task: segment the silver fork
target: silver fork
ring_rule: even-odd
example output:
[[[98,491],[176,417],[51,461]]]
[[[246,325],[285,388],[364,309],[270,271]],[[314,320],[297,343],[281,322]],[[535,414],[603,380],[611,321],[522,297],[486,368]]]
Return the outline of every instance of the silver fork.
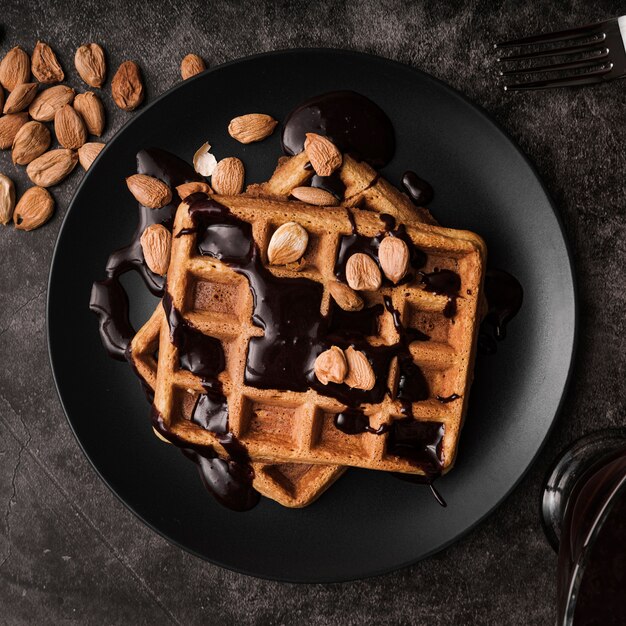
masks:
[[[556,77],[541,79],[532,79],[506,84],[503,89],[510,91],[534,90],[585,85],[626,77],[626,15],[616,18],[576,28],[497,43],[494,47],[499,50],[518,47],[523,49],[519,53],[498,57],[498,63],[509,63],[541,59],[542,63],[534,66],[500,71],[500,75],[506,79],[526,74],[558,73]],[[525,52],[526,46],[538,46],[539,49]],[[564,44],[559,46],[546,47],[547,44]],[[566,60],[571,55],[577,55],[576,59]],[[573,73],[572,70],[589,70]]]

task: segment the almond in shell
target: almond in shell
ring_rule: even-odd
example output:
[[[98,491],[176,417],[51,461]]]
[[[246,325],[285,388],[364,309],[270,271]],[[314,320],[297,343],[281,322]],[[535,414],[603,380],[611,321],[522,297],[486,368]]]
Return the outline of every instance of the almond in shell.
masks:
[[[172,237],[170,231],[160,224],[154,224],[147,227],[142,234],[140,241],[146,264],[150,270],[154,273],[162,276],[166,274],[169,265]]]
[[[199,182],[195,181],[193,182],[185,183],[176,187],[176,190],[181,200],[183,200],[188,196],[195,193],[199,193],[214,194],[213,190],[209,184],[205,182]]]
[[[380,288],[382,281],[381,273],[377,264],[369,255],[362,253],[356,253],[348,258],[346,265],[346,280],[349,286],[353,289],[359,291],[363,290],[368,291],[376,290]]]
[[[41,92],[35,97],[29,107],[29,114],[35,121],[48,122],[53,120],[57,111],[64,106],[71,103],[74,99],[75,93],[73,89],[65,85],[56,85]]]
[[[327,138],[318,134],[312,133],[306,133],[306,139],[304,143],[304,149],[315,172],[320,176],[329,176],[342,165],[342,154],[334,144]]]
[[[180,68],[182,79],[185,80],[204,71],[206,67],[205,61],[198,55],[194,54],[187,54],[182,60]]]
[[[54,120],[54,129],[58,141],[63,147],[76,150],[82,146],[87,141],[87,131],[82,118],[71,105],[67,104],[62,107],[56,112]]]
[[[348,372],[348,366],[343,352],[338,346],[332,346],[331,348],[321,353],[316,359],[314,365],[314,372],[317,378],[322,384],[326,385],[330,382],[341,384],[345,379]]]
[[[350,387],[367,391],[371,390],[376,385],[376,378],[372,366],[364,353],[356,350],[351,345],[344,352],[348,367],[348,374],[343,382]]]
[[[6,225],[10,222],[13,215],[15,204],[15,189],[13,181],[4,174],[0,174],[0,224]]]
[[[396,285],[405,275],[409,267],[409,250],[407,244],[401,239],[391,236],[387,236],[381,241],[378,252],[378,256],[381,267],[386,277]]]
[[[78,149],[78,156],[80,164],[84,170],[90,169],[89,168],[105,146],[105,144],[100,142],[87,142]]]
[[[51,135],[49,129],[42,123],[35,121],[30,121],[23,125],[17,133],[12,146],[12,157],[13,163],[20,165],[26,165],[47,151],[51,142]]]
[[[22,83],[17,85],[7,98],[3,108],[3,113],[6,114],[16,113],[22,111],[28,107],[36,96],[38,87],[36,83]]]
[[[7,91],[13,91],[17,85],[28,82],[30,78],[30,59],[27,53],[18,46],[9,50],[0,63],[0,83]]]
[[[111,87],[113,100],[120,109],[127,111],[133,111],[143,102],[144,96],[144,88],[140,70],[138,65],[133,61],[126,61],[121,64],[112,80]]]
[[[317,206],[337,206],[339,203],[336,197],[326,190],[320,188],[303,186],[294,188],[291,192],[291,195],[298,200],[305,203]]]
[[[222,195],[235,195],[241,193],[243,189],[245,176],[245,171],[244,166],[241,160],[235,157],[229,157],[219,161],[213,173],[211,180],[211,184],[215,192]]]
[[[295,222],[287,222],[279,227],[273,234],[269,243],[267,252],[269,263],[276,265],[285,265],[299,260],[304,253],[308,244],[308,233],[301,225]]]
[[[28,113],[22,112],[20,113],[0,116],[0,149],[6,149],[11,148],[17,134],[21,127],[26,124],[29,118]]]
[[[13,219],[16,229],[28,231],[36,229],[48,221],[52,215],[54,210],[54,201],[51,195],[47,190],[40,187],[30,187],[22,196],[17,204],[13,215]]]
[[[162,208],[172,201],[172,193],[170,187],[160,180],[154,177],[142,174],[136,174],[127,178],[126,181],[128,188],[135,198],[141,205],[154,209]]]
[[[101,46],[95,43],[91,43],[80,46],[75,53],[75,66],[79,74],[85,83],[93,87],[100,88],[104,83],[106,76],[106,64],[104,52]]]
[[[101,100],[94,92],[86,92],[75,97],[73,105],[75,110],[80,114],[86,126],[89,133],[96,136],[101,136],[104,130],[105,120],[105,111]]]
[[[231,137],[243,144],[247,144],[263,140],[272,134],[278,122],[270,116],[265,114],[254,113],[241,116],[232,119],[228,127],[228,131]]]
[[[64,73],[55,53],[48,44],[38,41],[33,51],[31,59],[31,67],[34,77],[41,83],[48,84],[64,81]]]
[[[75,151],[68,149],[56,149],[47,152],[35,159],[27,166],[26,170],[27,174],[34,184],[43,187],[49,187],[57,184],[70,174],[75,167],[78,161],[78,156]]]

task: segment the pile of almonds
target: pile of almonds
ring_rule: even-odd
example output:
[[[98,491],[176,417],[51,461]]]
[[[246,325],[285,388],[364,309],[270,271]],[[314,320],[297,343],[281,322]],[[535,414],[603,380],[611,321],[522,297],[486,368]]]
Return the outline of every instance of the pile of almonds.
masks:
[[[90,141],[90,136],[100,138],[105,131],[105,107],[95,90],[77,94],[73,88],[64,84],[65,73],[53,49],[46,43],[38,41],[30,56],[19,45],[9,50],[0,62],[0,150],[11,150],[13,165],[26,166],[26,174],[35,186],[27,189],[16,204],[15,183],[5,174],[0,172],[0,224],[6,225],[12,220],[18,230],[32,230],[46,223],[54,211],[54,199],[47,189],[61,183],[74,169],[79,162],[86,171],[104,147],[101,141]],[[134,61],[126,61],[121,64],[111,80],[111,93],[113,101],[122,110],[133,111],[144,101],[145,91],[140,68]],[[79,77],[88,86],[98,90],[104,86],[107,76],[107,65],[104,49],[96,43],[89,43],[79,47],[75,52],[74,65]],[[181,62],[181,76],[186,79],[207,69],[200,56],[189,54]],[[59,147],[52,145],[55,137]]]

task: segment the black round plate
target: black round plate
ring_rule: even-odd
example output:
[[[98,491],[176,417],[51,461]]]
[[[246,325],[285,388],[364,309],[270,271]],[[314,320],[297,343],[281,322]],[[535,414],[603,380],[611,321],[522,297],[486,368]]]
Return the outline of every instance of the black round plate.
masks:
[[[265,54],[219,66],[172,89],[137,116],[109,143],[78,189],[60,233],[51,270],[48,299],[49,350],[59,395],[78,441],[102,478],[127,506],[164,537],[209,561],[249,574],[288,581],[327,582],[366,577],[408,565],[450,544],[492,511],[521,479],[545,440],[561,402],[572,360],[575,335],[576,303],[572,269],[562,229],[541,181],[521,151],[485,113],[447,86],[425,74],[389,60],[356,53],[330,50],[299,50]],[[432,212],[444,226],[474,230],[486,239],[491,264],[514,273],[525,289],[524,305],[495,356],[478,358],[472,395],[455,469],[436,484],[449,504],[441,509],[427,490],[382,473],[352,469],[311,507],[292,511],[265,499],[252,512],[236,513],[221,507],[204,491],[193,464],[154,436],[149,422],[149,408],[130,366],[107,359],[99,340],[96,318],[87,310],[92,280],[103,277],[107,254],[128,242],[136,224],[136,206],[123,180],[135,170],[135,154],[144,147],[159,146],[190,160],[196,149],[208,139],[217,157],[240,156],[247,166],[247,182],[267,180],[280,153],[279,132],[265,142],[243,146],[227,136],[227,125],[235,115],[265,111],[281,121],[293,106],[312,95],[339,89],[356,90],[378,103],[392,119],[397,135],[397,152],[383,174],[397,185],[405,169],[414,169],[436,189]],[[153,312],[156,301],[134,276],[127,279],[136,328]]]

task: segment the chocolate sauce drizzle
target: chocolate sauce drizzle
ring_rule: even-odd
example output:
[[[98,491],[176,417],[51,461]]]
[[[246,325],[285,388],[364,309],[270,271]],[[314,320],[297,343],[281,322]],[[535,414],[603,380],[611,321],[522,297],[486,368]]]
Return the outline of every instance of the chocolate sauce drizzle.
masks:
[[[443,313],[446,318],[454,318],[457,309],[456,302],[459,295],[461,284],[460,276],[452,270],[443,269],[428,273],[420,273],[422,283],[426,291],[431,292],[448,297],[448,301],[444,309]]]
[[[434,194],[433,188],[431,186],[428,182],[422,179],[413,171],[406,171],[402,178],[402,184],[405,189],[415,204],[419,206],[424,206],[428,204],[432,201]]]

